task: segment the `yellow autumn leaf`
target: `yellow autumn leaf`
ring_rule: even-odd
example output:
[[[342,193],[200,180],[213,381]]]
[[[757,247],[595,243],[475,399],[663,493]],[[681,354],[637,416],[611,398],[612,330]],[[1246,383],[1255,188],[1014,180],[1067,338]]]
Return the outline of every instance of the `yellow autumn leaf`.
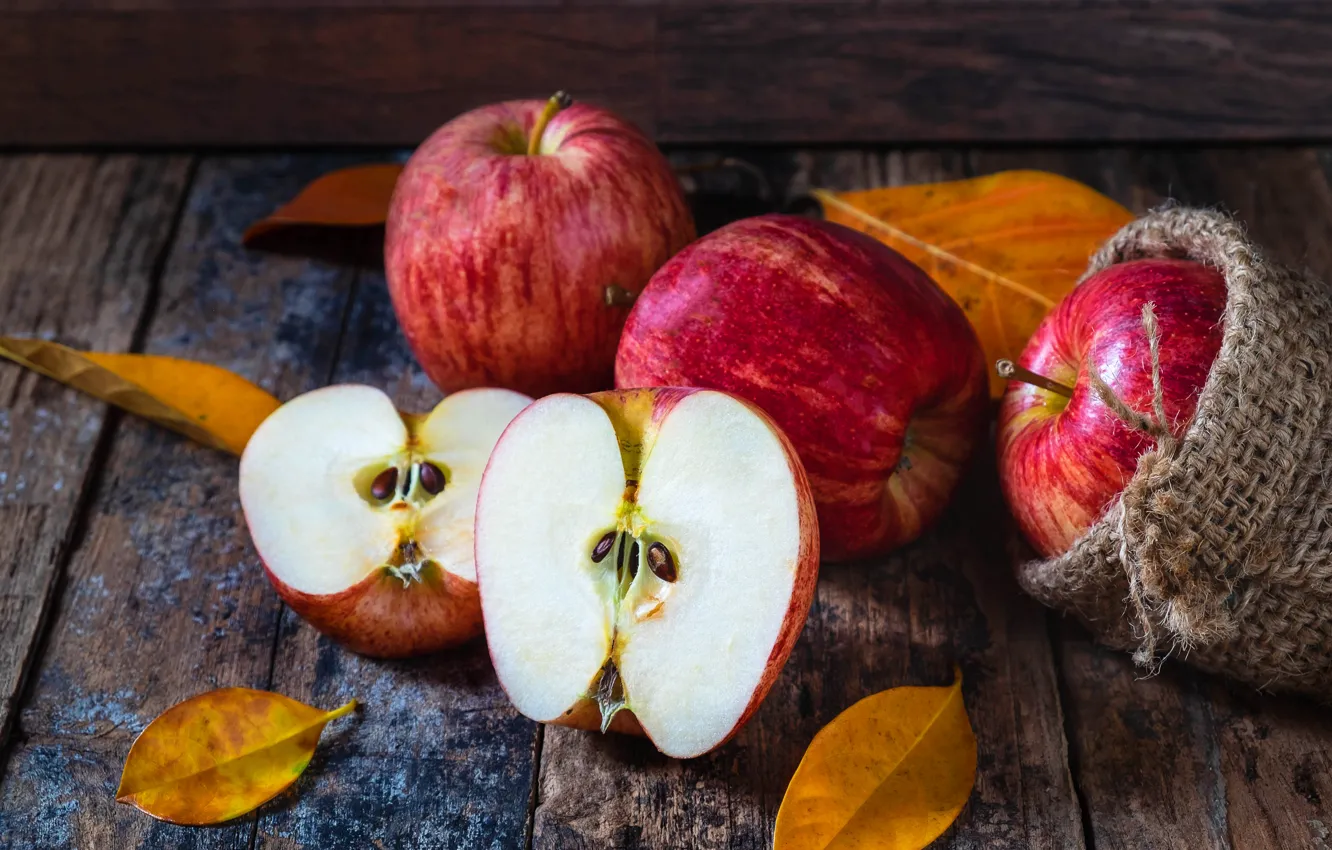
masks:
[[[815,190],[828,220],[865,232],[899,251],[921,267],[958,302],[973,324],[990,364],[1001,358],[1016,359],[1043,317],[1074,286],[1095,251],[1134,216],[1128,209],[1082,184],[1058,175],[1036,171],[1010,171],[966,180],[838,193]],[[1001,396],[1006,382],[991,373],[991,396]]]
[[[296,780],[308,765],[326,722],[354,711],[355,699],[333,711],[322,711],[278,694],[243,688],[228,688],[209,692],[175,705],[149,724],[131,746],[116,796],[118,802],[130,804],[159,819],[183,825],[202,825],[220,823],[245,814],[274,797]]]
[[[792,779],[777,815],[773,850],[921,850],[945,831],[960,813],[974,786],[977,759],[976,742],[962,702],[960,670],[950,687],[899,687],[865,698],[843,712],[815,736]]]
[[[253,431],[280,403],[275,397],[232,372],[210,364],[162,356],[78,351],[49,341],[0,336],[0,355],[81,391],[182,434],[206,446],[240,454]]]

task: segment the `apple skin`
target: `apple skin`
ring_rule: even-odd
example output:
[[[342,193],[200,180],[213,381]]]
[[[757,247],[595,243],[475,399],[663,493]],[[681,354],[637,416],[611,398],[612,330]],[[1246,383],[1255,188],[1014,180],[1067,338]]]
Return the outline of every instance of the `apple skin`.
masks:
[[[942,512],[981,432],[988,407],[983,352],[963,312],[922,270],[884,244],[839,225],[795,216],[769,215],[735,222],[693,243],[656,273],[630,313],[617,355],[616,378],[618,386],[681,385],[723,389],[757,404],[779,424],[804,462],[818,510],[824,558],[846,560],[882,553],[912,540]]]
[[[356,653],[377,658],[405,658],[440,651],[460,645],[481,636],[483,632],[479,592],[476,585],[433,564],[422,570],[418,579],[405,588],[402,580],[383,570],[376,571],[357,584],[334,594],[316,595],[296,590],[285,584],[265,564],[265,572],[282,600],[315,629]]]
[[[1142,321],[1142,305],[1151,301],[1157,319],[1163,401],[1170,431],[1180,437],[1192,420],[1198,397],[1221,345],[1226,289],[1224,278],[1213,269],[1190,261],[1148,258],[1112,266],[1086,279],[1048,314],[1024,349],[1018,365],[1073,388],[1072,398],[1017,381],[1010,382],[1001,402],[997,435],[999,473],[1003,492],[1024,536],[1044,558],[1062,554],[1097,521],[1134,474],[1140,456],[1156,446],[1152,436],[1126,425],[1103,403],[1087,376],[1092,368],[1132,410],[1152,414],[1153,398],[1149,345]]]
[[[745,708],[730,731],[713,749],[722,746],[739,732],[761,705],[782,670],[807,620],[817,584],[820,559],[820,532],[814,499],[806,472],[793,445],[773,419],[752,403],[736,397],[771,427],[780,440],[794,479],[797,496],[801,544],[794,575],[791,597],[781,628],[762,675]],[[627,458],[626,469],[637,469],[650,452],[664,418],[677,403],[699,390],[680,387],[625,388],[588,395],[606,411]],[[551,723],[589,731],[600,731],[601,716],[595,701],[584,698]],[[612,720],[610,731],[651,738],[628,708],[617,713]],[[486,593],[482,570],[478,570],[478,583],[481,593]],[[483,474],[481,488],[486,487]]]
[[[605,291],[611,283],[636,294],[660,265],[694,238],[694,227],[682,191],[667,161],[641,132],[608,111],[577,103],[555,115],[542,135],[541,153],[531,157],[522,152],[546,101],[532,100],[495,104],[463,114],[441,127],[412,155],[395,188],[386,223],[385,268],[393,305],[407,340],[431,380],[447,393],[476,386],[501,386],[537,396],[557,391],[587,392],[611,387],[616,344],[628,309],[606,304]]]

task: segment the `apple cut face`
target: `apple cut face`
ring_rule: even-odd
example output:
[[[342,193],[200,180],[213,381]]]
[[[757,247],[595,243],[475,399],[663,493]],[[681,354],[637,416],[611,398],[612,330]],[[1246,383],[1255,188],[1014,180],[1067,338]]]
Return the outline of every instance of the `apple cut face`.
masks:
[[[240,490],[242,506],[255,546],[277,591],[288,604],[315,627],[359,653],[395,658],[437,650],[476,637],[482,631],[473,557],[473,525],[477,491],[490,452],[505,427],[532,399],[509,390],[481,389],[451,394],[426,416],[399,413],[385,393],[368,386],[344,385],[315,390],[288,402],[271,415],[252,436],[241,459]]]
[[[817,574],[818,544],[813,504],[803,470],[781,432],[760,411],[724,392],[651,388],[584,396],[554,395],[535,403],[511,424],[490,458],[477,505],[476,559],[487,638],[499,679],[519,711],[538,721],[642,731],[668,756],[691,757],[710,751],[731,736],[758,706],[784,663],[807,615]]]

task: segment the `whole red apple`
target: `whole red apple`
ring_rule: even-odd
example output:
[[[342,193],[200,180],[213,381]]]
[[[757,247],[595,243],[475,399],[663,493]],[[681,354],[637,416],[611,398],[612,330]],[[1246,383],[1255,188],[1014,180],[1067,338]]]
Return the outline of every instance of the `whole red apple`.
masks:
[[[913,539],[940,514],[975,443],[987,409],[983,354],[964,313],[922,270],[885,245],[840,225],[794,216],[772,215],[738,221],[695,242],[662,267],[639,297],[624,330],[615,366],[618,387],[669,385],[708,387],[732,392],[759,405],[785,430],[806,468],[817,507],[823,553],[827,559],[846,559],[882,552]]]
[[[1220,273],[1197,263],[1170,259],[1148,259],[1114,265],[1092,276],[1071,292],[1042,322],[1022,353],[1018,366],[1061,386],[1053,390],[1018,381],[1010,382],[1001,404],[997,438],[1000,479],[1005,496],[1023,534],[1045,558],[1065,552],[1102,514],[1134,474],[1140,456],[1155,445],[1154,437],[1125,423],[1102,399],[1087,377],[1093,370],[1130,409],[1150,415],[1154,407],[1150,348],[1143,322],[1143,304],[1150,302],[1157,320],[1163,404],[1169,430],[1178,436],[1190,425],[1196,403],[1221,344],[1226,285]]]
[[[429,377],[446,392],[477,386],[500,386],[539,396],[557,390],[581,392],[603,389],[611,384],[615,348],[628,308],[607,298],[608,286],[636,294],[660,265],[695,236],[682,192],[666,160],[642,133],[608,111],[577,103],[563,110],[554,98],[493,104],[459,116],[435,132],[411,157],[395,188],[386,224],[385,269],[395,310],[409,344]]]

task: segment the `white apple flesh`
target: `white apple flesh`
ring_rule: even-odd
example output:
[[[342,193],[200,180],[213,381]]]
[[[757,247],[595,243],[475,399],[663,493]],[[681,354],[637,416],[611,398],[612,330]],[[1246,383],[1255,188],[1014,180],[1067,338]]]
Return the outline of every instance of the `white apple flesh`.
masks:
[[[817,577],[818,539],[812,496],[801,464],[780,430],[758,409],[728,394],[706,390],[644,389],[581,396],[561,394],[539,400],[515,419],[495,448],[481,485],[477,508],[476,563],[488,643],[500,682],[519,711],[537,721],[644,732],[663,753],[678,758],[698,756],[720,745],[742,726],[769,690],[805,622]]]
[[[285,404],[264,421],[251,438],[241,459],[240,496],[247,523],[268,575],[283,600],[314,627],[356,652],[381,657],[404,657],[443,649],[477,637],[482,630],[473,556],[473,524],[477,490],[491,449],[512,418],[532,401],[527,396],[501,389],[476,389],[449,395],[428,416],[402,415],[383,392],[365,385],[340,385],[309,392]]]

